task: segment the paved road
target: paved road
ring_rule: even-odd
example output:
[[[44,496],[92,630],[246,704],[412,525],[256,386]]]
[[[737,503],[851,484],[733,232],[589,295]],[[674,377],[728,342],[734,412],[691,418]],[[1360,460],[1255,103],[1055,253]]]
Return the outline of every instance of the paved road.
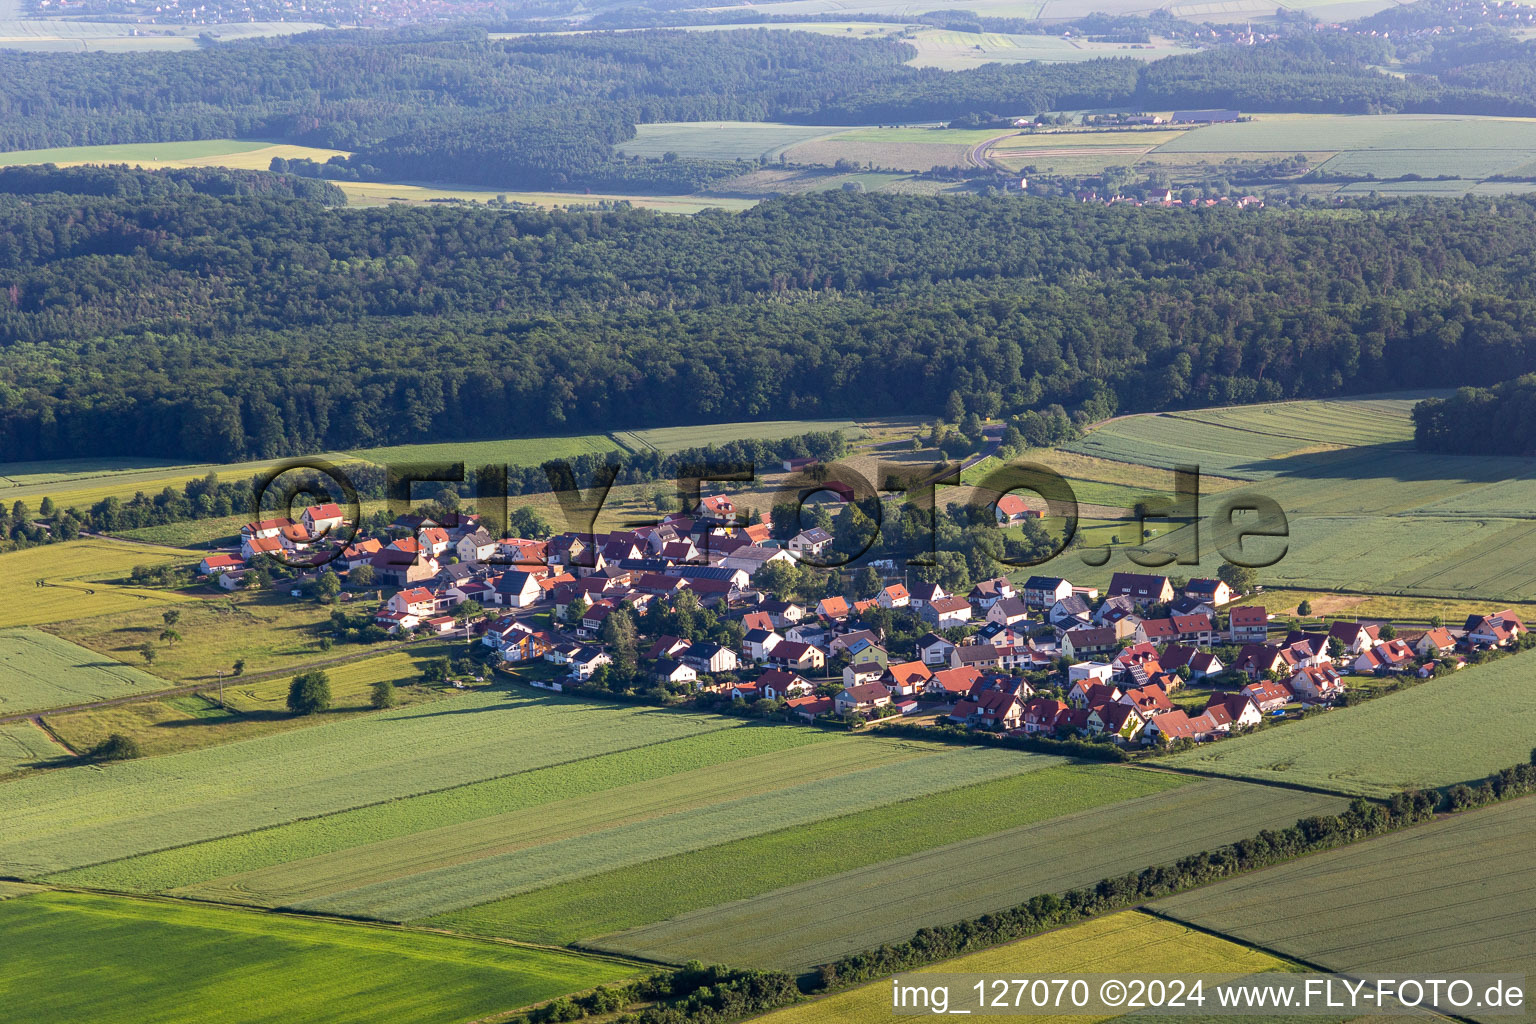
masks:
[[[981,168],[992,168],[996,167],[986,155],[986,151],[993,145],[1002,139],[1015,135],[1015,131],[1011,130],[985,140],[973,146],[967,155],[968,162],[973,166]]]

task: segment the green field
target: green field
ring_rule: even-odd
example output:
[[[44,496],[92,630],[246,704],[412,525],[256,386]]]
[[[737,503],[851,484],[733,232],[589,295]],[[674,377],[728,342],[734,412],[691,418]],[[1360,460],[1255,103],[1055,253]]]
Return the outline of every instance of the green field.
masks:
[[[946,70],[963,70],[989,63],[1058,62],[1075,62],[1110,57],[1130,57],[1149,61],[1190,51],[1186,48],[1163,41],[1143,44],[1101,43],[1066,36],[967,32],[927,28],[907,32],[902,39],[917,49],[917,56],[907,62],[920,67],[934,67]]]
[[[41,875],[513,774],[568,761],[739,725],[740,720],[631,707],[616,708],[580,704],[553,697],[526,697],[493,692],[472,694],[422,707],[409,707],[202,750],[91,768],[72,768],[24,778],[5,784],[6,815],[0,822],[0,875]]]
[[[1136,912],[1124,912],[927,966],[902,976],[942,973],[1014,976],[1022,969],[1034,976],[1102,974],[1146,974],[1150,964],[1161,975],[1236,974],[1291,971],[1294,967],[1277,957],[1184,926]],[[760,1024],[882,1024],[893,1018],[889,982],[878,981],[821,999],[786,1008],[758,1018]],[[1041,1020],[1088,1024],[1094,1020],[1131,1018],[1050,1016]],[[949,1004],[958,1008],[958,999]]]
[[[864,430],[854,420],[790,420],[743,422],[614,432],[612,436],[620,443],[634,451],[656,450],[667,453],[743,440],[777,440],[813,432],[841,431],[845,438],[852,440],[864,436]]]
[[[1284,153],[1327,151],[1419,151],[1436,150],[1503,151],[1518,155],[1536,151],[1536,119],[1420,114],[1366,115],[1260,114],[1253,121],[1203,126],[1158,148],[1161,153]]]
[[[401,445],[360,450],[350,453],[357,458],[379,465],[415,463],[440,464],[463,462],[469,474],[476,468],[486,465],[533,466],[552,459],[569,459],[586,454],[621,450],[608,435],[581,435],[565,437],[522,438]]]
[[[195,563],[198,553],[154,546],[91,538],[64,543],[47,545],[0,554],[0,594],[6,599],[0,607],[0,628],[45,623],[143,609],[152,609],[155,615],[170,605],[185,605],[198,599],[178,593],[132,587],[112,582],[125,578],[134,566]]]
[[[944,792],[914,796],[899,803],[662,858],[634,867],[611,871],[431,919],[429,923],[458,930],[562,944],[665,920],[685,912],[760,895],[785,886],[954,842],[1176,788],[1188,781],[1177,776],[1090,765],[1053,767]],[[689,879],[686,887],[674,884],[680,878]],[[743,875],[742,864],[757,866]]]
[[[705,772],[691,781],[663,780],[614,797],[605,793],[567,806],[543,808],[536,820],[515,825],[509,820],[476,823],[353,850],[314,867],[315,876],[298,878],[299,892],[289,892],[286,870],[266,883],[288,905],[307,910],[401,921],[415,920],[668,855],[902,800],[906,791],[889,783],[896,776],[918,791],[944,789],[972,780],[986,780],[1055,763],[1051,758],[969,748],[942,750],[920,744],[859,741],[861,745],[819,745],[796,752],[764,756],[761,762],[741,765],[742,779],[726,783],[721,772]]]
[[[263,170],[268,168],[274,155],[287,159],[306,157],[322,162],[343,151],[274,144],[263,141],[217,139],[211,140],[88,146],[16,151],[0,153],[0,166],[52,163],[63,165],[80,164],[135,164],[148,167],[222,166]]]
[[[947,923],[1023,901],[1039,893],[1062,891],[1250,836],[1261,829],[1289,826],[1302,816],[1341,811],[1344,800],[1280,789],[1203,780],[1169,791],[958,842],[778,889],[762,895],[680,915],[664,922],[589,941],[589,946],[678,962],[692,957],[788,969],[808,967],[856,950],[906,938],[923,926]]]
[[[725,121],[645,123],[637,126],[635,138],[615,145],[615,149],[622,155],[657,159],[670,152],[685,158],[715,160],[775,160],[788,147],[822,136],[847,131],[844,127],[795,125],[769,122]]]
[[[30,1024],[59,1024],[86,1020],[107,1024],[199,1024],[214,1019],[231,1024],[263,1024],[276,1021],[390,1022],[426,1024],[475,1019],[641,973],[635,966],[571,953],[384,928],[80,893],[42,892],[0,902],[0,995],[8,1020]]]
[[[51,739],[43,729],[29,719],[7,723],[0,723],[0,776],[35,766],[40,763],[69,756],[69,752]]]
[[[1460,973],[1528,973],[1536,945],[1536,888],[1530,884],[1536,869],[1536,798],[1526,798],[1462,814],[1185,893],[1153,904],[1157,912],[1341,972],[1444,977]]]
[[[1313,716],[1240,739],[1209,744],[1175,756],[1167,763],[1183,768],[1241,778],[1299,784],[1353,794],[1386,796],[1410,787],[1429,788],[1478,779],[1529,757],[1536,732],[1536,689],[1530,684],[1536,657],[1528,654],[1508,657],[1488,665],[1465,668],[1453,676],[1435,680],[1347,709]]]
[[[34,711],[164,689],[168,687],[166,681],[38,630],[22,628],[0,630],[0,715]]]

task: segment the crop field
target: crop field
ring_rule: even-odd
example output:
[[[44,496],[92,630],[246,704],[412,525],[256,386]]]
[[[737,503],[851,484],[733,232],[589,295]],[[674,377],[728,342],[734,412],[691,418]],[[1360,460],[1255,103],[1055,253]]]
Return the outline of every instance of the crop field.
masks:
[[[186,606],[198,599],[179,594],[112,583],[126,576],[134,566],[196,561],[198,554],[171,548],[91,538],[66,543],[48,545],[0,554],[0,592],[6,599],[0,606],[0,628],[49,623],[63,620],[153,608],[155,615],[170,605]]]
[[[309,158],[322,163],[336,155],[347,155],[344,151],[289,145],[276,145],[268,142],[222,139],[214,140],[86,146],[5,152],[0,154],[0,166],[51,163],[62,165],[132,163],[148,169],[199,166],[217,166],[244,169],[267,170],[274,156],[288,159]]]
[[[946,70],[962,70],[988,63],[1055,62],[1074,62],[1107,57],[1131,57],[1148,60],[1189,52],[1186,48],[1164,41],[1142,44],[1104,43],[1059,36],[993,33],[978,33],[933,29],[921,29],[904,35],[903,40],[917,49],[918,56],[907,62],[915,66],[940,68]]]
[[[805,142],[788,149],[783,155],[791,163],[831,166],[844,159],[879,169],[912,172],[921,172],[943,167],[967,166],[971,145],[949,137],[950,133],[934,130],[931,138],[920,141],[895,142],[879,141],[861,141],[848,135],[842,135]]]
[[[221,41],[227,41],[323,30],[327,25],[300,21],[286,22],[244,22],[187,26],[145,26],[129,22],[77,21],[71,18],[18,18],[20,7],[0,5],[0,47],[45,52],[107,51],[112,52],[162,52],[172,50],[194,50],[200,47],[199,37],[205,35]]]
[[[22,720],[16,722],[0,723],[0,777],[49,761],[69,756],[70,752],[59,745],[40,727],[31,720]]]
[[[415,463],[443,464],[461,462],[465,464],[467,474],[484,465],[534,466],[553,459],[571,459],[585,454],[622,451],[608,435],[581,435],[566,437],[523,438],[402,445],[361,450],[349,454],[359,459],[379,465]]]
[[[615,432],[612,436],[621,444],[634,451],[654,450],[671,453],[691,448],[751,439],[776,440],[814,432],[841,431],[845,438],[852,440],[863,436],[865,432],[854,420],[827,419],[823,420],[789,420],[728,423]]]
[[[15,470],[24,474],[14,486],[0,486],[0,494],[6,501],[25,500],[35,509],[42,497],[49,496],[60,508],[78,507],[83,509],[107,497],[132,498],[138,490],[153,495],[166,487],[181,488],[187,481],[214,473],[227,482],[245,480],[285,460],[263,460],[231,464],[165,465],[148,461],[135,463],[123,459],[121,468],[104,468],[101,460],[63,460],[49,463],[0,464],[0,473]],[[336,453],[321,453],[318,457],[334,463],[345,463],[349,457]]]
[[[1132,911],[1105,916],[1084,923],[905,972],[904,977],[931,974],[972,974],[1005,975],[1026,968],[1031,976],[1145,973],[1148,964],[1157,964],[1158,974],[1202,974],[1282,972],[1294,969],[1287,961],[1233,942],[1142,913]],[[824,998],[782,1009],[758,1018],[759,1024],[882,1024],[893,1017],[889,982],[879,981]],[[1051,1016],[1053,1022],[1082,1022],[1126,1018]]]
[[[948,923],[1022,901],[1042,892],[1059,892],[1243,838],[1265,828],[1285,827],[1304,816],[1342,811],[1345,800],[1290,790],[1202,780],[1172,790],[962,841],[781,888],[762,895],[680,915],[663,922],[588,941],[587,946],[678,962],[691,958],[791,969],[804,968],[852,951],[907,938],[922,926]],[[986,871],[955,870],[956,865],[986,865]]]
[[[708,209],[720,209],[735,212],[751,208],[759,200],[727,196],[618,194],[535,192],[462,186],[440,187],[395,183],[334,181],[345,192],[350,206],[379,206],[394,203],[420,204],[457,201],[486,203],[498,199],[550,209],[576,209],[623,203],[636,207],[677,214],[693,214]]]
[[[568,944],[599,935],[662,921],[686,912],[767,893],[781,887],[974,837],[1178,788],[1189,780],[1172,774],[1132,771],[1104,765],[1070,765],[1043,769],[952,790],[912,797],[899,803],[673,855],[432,918],[426,924],[545,943]],[[687,887],[670,883],[677,878],[688,878]],[[742,874],[741,864],[756,865],[750,873]]]
[[[616,144],[615,149],[622,155],[657,159],[670,152],[684,158],[714,160],[775,160],[787,148],[823,136],[845,132],[845,127],[796,125],[768,122],[727,121],[702,121],[641,124],[636,127],[636,138]]]
[[[41,892],[0,903],[0,958],[8,967],[0,986],[10,1019],[35,1024],[58,1024],[86,1020],[110,1024],[136,1024],[143,1021],[189,1024],[215,1019],[233,1024],[300,1020],[361,1024],[385,1018],[405,1024],[427,1024],[479,1018],[641,973],[636,966],[571,953],[384,928],[81,893]],[[18,979],[41,979],[47,983],[17,984]]]
[[[1517,654],[1486,665],[1467,667],[1451,677],[1426,681],[1402,692],[1341,711],[1320,714],[1232,742],[1209,744],[1171,758],[1170,765],[1234,777],[1300,784],[1352,794],[1386,796],[1409,787],[1431,788],[1480,778],[1529,757],[1536,730],[1536,690],[1530,682],[1536,659]]]
[[[0,488],[36,484],[45,484],[92,477],[174,467],[179,464],[169,460],[139,459],[120,457],[101,457],[103,458],[0,463]]]
[[[1536,151],[1536,119],[1420,114],[1369,115],[1263,114],[1248,122],[1203,126],[1161,146],[1160,152],[1213,153],[1292,153],[1300,151],[1423,150],[1502,150],[1516,155]]]
[[[312,601],[298,601],[271,591],[258,591],[227,597],[189,600],[177,606],[181,614],[174,628],[182,637],[173,644],[160,641],[163,606],[143,606],[108,616],[52,623],[48,630],[91,650],[124,662],[143,664],[138,649],[148,641],[157,651],[152,667],[153,674],[180,682],[216,681],[218,671],[228,672],[237,660],[245,660],[248,673],[286,669],[313,661],[325,660],[364,650],[338,647],[329,652],[322,651],[314,628],[329,621],[332,608]]]
[[[618,708],[577,704],[554,697],[528,697],[492,692],[471,694],[422,707],[407,707],[202,750],[109,765],[51,772],[6,783],[7,814],[0,824],[0,875],[29,876],[61,871],[490,779],[573,760],[739,725],[739,720],[634,707]]]
[[[1398,974],[1524,973],[1536,956],[1536,888],[1529,883],[1536,866],[1536,846],[1530,842],[1536,827],[1536,799],[1525,798],[1457,815],[1175,896],[1153,905],[1157,912],[1341,972]]]
[[[700,795],[697,784],[679,792],[676,781],[651,785],[632,795],[636,809],[614,807],[610,796],[596,797],[570,808],[545,807],[536,823],[476,825],[415,837],[382,848],[363,847],[318,868],[315,881],[299,880],[322,891],[316,898],[290,901],[280,881],[276,890],[286,905],[311,910],[400,921],[415,920],[675,853],[899,801],[907,792],[889,783],[897,775],[915,791],[935,790],[1045,766],[1055,760],[1038,756],[1022,760],[1012,751],[973,749],[936,750],[929,745],[879,741],[874,745],[857,747],[819,746],[795,755],[781,753],[742,770],[765,777],[726,784],[717,772],[707,774],[717,780]]]
[[[34,711],[168,688],[164,680],[38,630],[21,628],[0,630],[0,715]]]

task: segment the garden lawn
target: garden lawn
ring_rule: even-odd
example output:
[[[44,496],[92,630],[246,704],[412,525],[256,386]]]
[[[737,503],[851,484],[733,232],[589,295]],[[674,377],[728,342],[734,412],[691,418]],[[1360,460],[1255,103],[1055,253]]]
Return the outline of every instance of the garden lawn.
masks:
[[[908,938],[921,927],[950,923],[1021,902],[1043,892],[1060,892],[1249,837],[1262,829],[1287,827],[1302,817],[1343,811],[1345,800],[1277,788],[1204,780],[1175,789],[961,841],[781,888],[762,895],[680,915],[669,920],[591,941],[586,945],[679,963],[691,958],[783,969],[803,969],[858,950]]]
[[[1530,679],[1536,671],[1536,654],[1527,653],[1507,657],[1345,709],[1317,714],[1238,739],[1213,743],[1171,757],[1171,766],[1240,778],[1305,785],[1350,794],[1386,796],[1408,788],[1432,788],[1479,779],[1529,757],[1536,732],[1536,690]]]
[[[51,635],[31,628],[0,630],[0,715],[42,710],[166,689],[170,685],[164,680]]]
[[[102,1024],[198,1024],[215,1019],[225,1024],[264,1024],[275,1021],[325,1021],[331,1024],[369,1024],[386,1019],[397,1024],[433,1024],[476,1019],[640,973],[630,965],[553,950],[527,948],[440,935],[82,893],[42,892],[0,902],[0,997],[7,1019],[30,1024],[59,1024],[87,1020]]]
[[[662,858],[429,919],[426,923],[457,930],[561,944],[664,920],[685,912],[759,895],[781,887],[946,844],[1182,786],[1189,781],[1171,774],[1127,770],[1105,765],[1063,765],[943,792],[916,796],[902,802]],[[742,864],[756,865],[743,873]]]
[[[7,782],[2,796],[8,811],[0,822],[0,874],[24,877],[50,873],[498,777],[619,750],[739,725],[739,720],[637,707],[611,707],[545,697],[482,693],[419,707],[409,707],[212,748],[97,767],[68,768]]]

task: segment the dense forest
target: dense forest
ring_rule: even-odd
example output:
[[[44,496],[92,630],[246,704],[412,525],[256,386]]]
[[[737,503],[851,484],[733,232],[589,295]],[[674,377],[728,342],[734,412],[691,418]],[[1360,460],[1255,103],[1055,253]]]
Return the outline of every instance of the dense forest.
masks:
[[[1536,366],[1536,299],[1525,256],[1536,243],[1536,204],[1524,199],[1388,202],[1340,211],[1138,210],[1012,198],[817,195],[769,202],[745,213],[676,218],[637,210],[555,213],[460,206],[347,208],[262,196],[119,199],[62,193],[0,198],[0,447],[43,457],[116,454],[222,460],[440,438],[592,431],[667,423],[953,411],[1012,415],[1029,410],[1139,410],[1452,383],[1487,386]]]
[[[741,170],[736,165],[618,158],[611,146],[632,137],[636,123],[681,120],[783,120],[816,124],[889,123],[1030,114],[1053,109],[1229,106],[1251,111],[1436,112],[1536,115],[1536,95],[1524,85],[1536,64],[1530,48],[1498,49],[1403,79],[1368,67],[1355,50],[1386,45],[1347,37],[1299,35],[1252,47],[1225,47],[1146,63],[1125,57],[1066,64],[994,64],[958,72],[907,66],[912,48],[896,40],[754,30],[714,33],[659,31],[491,38],[481,29],[340,33],[224,45],[206,51],[147,54],[0,52],[0,150],[235,137],[344,149],[356,154],[335,168],[336,176],[379,180],[428,179],[511,188],[584,187],[689,192]]]
[[[1525,456],[1536,454],[1536,374],[1526,374],[1488,388],[1463,387],[1449,398],[1424,400],[1413,409],[1416,445],[1423,451],[1452,454],[1508,455]]]

